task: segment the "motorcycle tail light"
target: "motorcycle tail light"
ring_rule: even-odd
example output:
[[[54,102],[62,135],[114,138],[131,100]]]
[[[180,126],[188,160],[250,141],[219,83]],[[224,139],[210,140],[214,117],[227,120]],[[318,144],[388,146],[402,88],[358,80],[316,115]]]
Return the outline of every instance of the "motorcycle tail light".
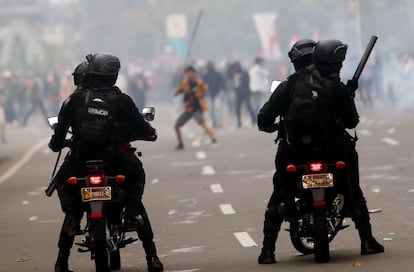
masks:
[[[70,177],[67,181],[68,184],[72,185],[76,185],[78,181],[79,180],[75,177]]]
[[[101,175],[92,175],[94,176],[89,176],[89,183],[93,185],[97,185],[102,184],[103,178]]]
[[[287,172],[291,173],[295,173],[297,170],[297,166],[293,164],[291,164],[286,167]]]
[[[338,161],[335,163],[336,169],[342,169],[346,167],[346,163],[343,161]]]
[[[116,177],[116,181],[117,183],[121,183],[125,182],[126,178],[124,175],[117,175]]]
[[[319,172],[323,170],[323,164],[319,162],[314,162],[316,163],[310,163],[309,167],[310,171],[315,172]]]

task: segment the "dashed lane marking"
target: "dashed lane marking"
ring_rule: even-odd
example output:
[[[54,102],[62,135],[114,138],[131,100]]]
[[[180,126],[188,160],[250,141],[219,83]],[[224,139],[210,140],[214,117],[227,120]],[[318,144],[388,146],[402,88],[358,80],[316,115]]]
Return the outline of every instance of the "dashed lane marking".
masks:
[[[200,174],[205,175],[215,175],[216,172],[215,171],[213,167],[208,165],[207,166],[203,166],[202,171],[202,173]]]
[[[372,133],[370,130],[364,129],[359,129],[358,132],[358,134],[365,136],[369,136],[373,134]]]
[[[159,179],[154,179],[150,182],[153,184],[159,183]]]
[[[236,214],[236,213],[231,204],[221,204],[220,207],[221,210],[224,215]]]
[[[196,156],[198,160],[203,160],[207,158],[207,156],[205,152],[203,151],[197,151]]]
[[[29,151],[24,154],[22,158],[9,168],[4,174],[0,176],[0,185],[11,177],[25,164],[31,159],[33,155],[43,147],[49,140],[49,138],[45,138],[32,147]]]
[[[383,137],[381,141],[386,144],[387,144],[391,146],[397,146],[401,143],[400,142],[396,140],[389,137]]]
[[[223,193],[224,191],[221,185],[222,184],[212,184],[211,183],[210,188],[213,193]]]
[[[257,247],[257,245],[247,232],[238,232],[233,234],[235,235],[235,236],[240,243],[243,247]]]
[[[201,144],[202,143],[198,140],[193,140],[191,144],[193,147],[199,147]]]

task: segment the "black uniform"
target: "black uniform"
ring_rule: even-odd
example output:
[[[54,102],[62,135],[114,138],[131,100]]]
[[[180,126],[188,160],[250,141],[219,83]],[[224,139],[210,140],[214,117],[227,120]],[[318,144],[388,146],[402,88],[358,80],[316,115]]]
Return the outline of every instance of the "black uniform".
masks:
[[[354,128],[358,124],[359,119],[355,104],[349,93],[348,89],[344,84],[340,82],[339,75],[335,74],[326,75],[322,74],[322,77],[327,77],[336,82],[334,100],[337,116],[340,121],[336,125],[336,136],[340,143],[349,162],[351,188],[347,188],[348,196],[352,203],[353,220],[360,231],[361,239],[367,238],[371,237],[371,227],[369,221],[369,216],[365,200],[359,185],[358,155],[355,149],[355,141],[345,130],[345,128]],[[289,182],[290,178],[285,169],[292,157],[298,155],[288,143],[286,139],[284,130],[282,125],[279,131],[279,143],[278,150],[275,161],[276,169],[273,180],[274,186],[274,190],[269,202],[265,216],[264,231],[265,235],[277,236],[278,232],[283,221],[283,217],[278,213],[278,207],[282,202],[288,205],[292,205],[293,199],[292,194],[295,190],[295,182]],[[271,96],[268,102],[264,104],[258,115],[258,126],[260,130],[269,131],[274,127],[275,121],[279,115],[282,119],[286,115],[289,104],[289,94],[297,74],[303,72],[303,70],[297,72],[289,77],[287,81],[282,82]]]
[[[77,214],[79,221],[81,216],[80,203],[76,188],[67,184],[66,181],[70,176],[76,176],[80,174],[85,161],[95,159],[105,160],[114,170],[127,176],[126,188],[127,208],[132,209],[143,217],[144,224],[138,231],[139,237],[143,242],[145,248],[145,242],[152,243],[153,235],[148,217],[141,200],[145,182],[145,174],[142,164],[135,155],[131,155],[127,148],[125,148],[124,143],[129,140],[138,138],[149,139],[155,135],[155,130],[145,121],[129,96],[122,93],[117,87],[94,88],[91,92],[102,92],[110,97],[110,107],[115,110],[112,113],[117,125],[119,129],[118,133],[111,135],[111,144],[103,148],[96,148],[87,146],[82,143],[82,139],[78,139],[78,133],[80,129],[81,117],[79,112],[85,107],[86,94],[89,89],[78,89],[65,101],[61,109],[58,117],[59,121],[51,140],[50,145],[53,150],[58,150],[64,147],[66,133],[71,126],[74,142],[71,152],[67,157],[56,177],[60,181],[57,189],[61,202],[62,208],[65,213]],[[70,249],[73,243],[74,238],[73,233],[67,233],[64,225],[68,223],[66,215],[59,241],[59,248],[64,249]],[[123,128],[128,127],[128,132]],[[152,244],[146,247],[152,247]]]

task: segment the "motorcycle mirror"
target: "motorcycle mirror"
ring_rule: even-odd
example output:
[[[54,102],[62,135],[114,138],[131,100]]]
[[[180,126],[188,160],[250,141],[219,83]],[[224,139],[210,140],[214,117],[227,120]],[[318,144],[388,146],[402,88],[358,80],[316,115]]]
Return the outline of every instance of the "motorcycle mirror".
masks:
[[[144,107],[142,110],[142,115],[145,120],[151,122],[149,121],[153,121],[155,117],[155,108],[153,107]]]
[[[58,117],[56,116],[52,116],[54,117],[50,117],[46,120],[48,120],[48,123],[51,129],[55,129],[56,126],[58,122]]]
[[[274,80],[271,82],[270,92],[272,93],[274,92],[281,82],[282,81]]]

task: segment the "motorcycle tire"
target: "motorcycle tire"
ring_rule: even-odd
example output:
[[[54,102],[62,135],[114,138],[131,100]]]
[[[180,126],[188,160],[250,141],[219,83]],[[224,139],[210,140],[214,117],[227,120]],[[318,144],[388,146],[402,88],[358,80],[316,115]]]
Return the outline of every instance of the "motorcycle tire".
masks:
[[[296,221],[290,223],[290,237],[292,244],[297,251],[305,255],[313,254],[314,252],[314,247],[307,246],[304,241],[303,239],[304,237],[299,236],[299,223],[300,222]]]
[[[314,258],[316,263],[325,263],[329,262],[330,258],[329,246],[328,227],[328,223],[326,219],[326,210],[324,206],[320,207],[314,207],[313,213],[314,215]]]
[[[120,270],[121,266],[121,258],[119,249],[115,251],[113,251],[110,255],[110,266],[112,270],[117,271],[115,270]]]
[[[93,229],[94,244],[95,254],[95,262],[96,272],[111,272],[109,257],[109,252],[107,243],[106,230],[106,224],[104,219],[98,218],[100,219],[93,219],[92,223]]]

